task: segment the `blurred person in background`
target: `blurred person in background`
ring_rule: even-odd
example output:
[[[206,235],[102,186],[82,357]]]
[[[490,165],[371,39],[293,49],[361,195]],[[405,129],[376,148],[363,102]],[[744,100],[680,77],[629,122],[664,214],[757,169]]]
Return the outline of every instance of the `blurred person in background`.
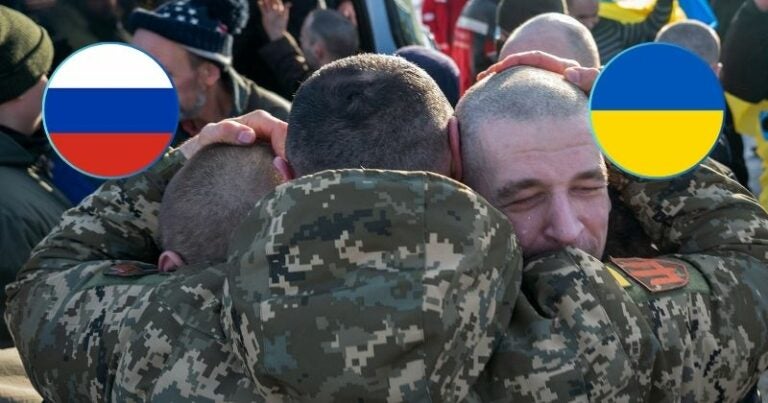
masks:
[[[282,88],[281,94],[290,94],[291,99],[301,83],[320,67],[331,62],[354,54],[359,51],[359,40],[356,26],[338,11],[323,9],[317,9],[311,12],[304,21],[300,37],[300,45],[287,29],[291,8],[290,3],[285,3],[281,0],[261,0],[259,4],[264,28],[271,41],[258,50],[260,55],[266,62],[278,80]]]
[[[50,148],[47,138],[41,132],[42,98],[53,56],[53,47],[47,32],[24,15],[8,8],[0,6],[0,80],[3,84],[0,88],[0,188],[2,192],[0,199],[0,312],[5,312],[5,285],[14,280],[18,271],[28,258],[31,250],[58,222],[63,212],[70,207],[69,201],[51,184],[48,176],[44,156]],[[0,329],[0,348],[11,347],[13,343],[3,320]]]
[[[461,74],[460,89],[462,95],[475,81],[477,74],[484,70],[496,61],[497,57],[494,39],[496,28],[496,8],[499,0],[469,0],[464,7],[455,27],[451,55],[459,68]]]
[[[430,77],[437,83],[441,90],[448,100],[452,107],[455,107],[459,98],[459,85],[460,75],[459,70],[454,61],[449,57],[437,50],[415,45],[411,45],[398,50],[395,54],[415,64],[425,70]]]
[[[269,44],[271,40],[266,31],[261,12],[261,0],[247,0],[250,8],[250,16],[247,23],[239,35],[235,35],[233,47],[233,66],[239,73],[255,82],[260,86],[276,93],[287,99],[293,98],[293,92],[286,91],[279,78],[258,50]],[[288,18],[287,31],[295,40],[300,38],[302,26],[309,13],[318,8],[338,11],[356,26],[357,18],[352,0],[293,0],[285,3],[290,3],[290,11]]]
[[[173,79],[180,103],[180,122],[173,144],[178,144],[195,135],[208,123],[239,115],[255,109],[264,109],[279,118],[287,119],[290,104],[278,95],[263,89],[237,73],[232,67],[232,47],[233,35],[239,32],[248,19],[248,7],[246,1],[230,0],[181,0],[164,4],[153,11],[142,9],[135,10],[130,18],[131,28],[134,32],[132,44],[144,50],[157,59]]]
[[[704,23],[693,20],[685,20],[669,24],[660,30],[655,41],[657,42],[674,44],[694,53],[709,65],[719,78],[722,66],[720,62],[720,39],[716,31]],[[729,167],[742,185],[746,186],[747,182],[743,180],[746,172],[743,158],[738,158],[741,153],[737,156],[732,153],[728,139],[723,131],[709,156],[719,162]]]
[[[437,49],[447,55],[451,55],[455,28],[458,19],[467,1],[468,0],[425,0],[421,5],[421,16],[422,22],[430,31],[434,40]],[[419,9],[414,5],[414,8],[418,13]]]
[[[750,177],[759,178],[759,182],[750,188],[759,194],[761,204],[768,209],[768,174],[766,170],[766,163],[768,156],[768,0],[746,0],[736,14],[730,25],[727,35],[724,40],[721,60],[723,65],[721,79],[728,103],[730,113],[726,125],[726,132],[735,155],[747,155],[746,162],[748,166],[755,166],[749,173]],[[762,162],[762,168],[758,168],[752,163],[759,158]],[[756,145],[757,155],[753,154],[751,143]],[[742,140],[744,144],[749,144],[744,151]]]
[[[673,0],[657,0],[652,10],[643,21],[635,23],[626,23],[598,16],[601,0],[567,0],[568,13],[587,27],[592,33],[598,46],[602,63],[606,64],[622,51],[637,44],[653,41],[658,31],[669,21],[673,8]]]
[[[513,31],[500,51],[500,59],[516,53],[531,51],[541,51],[564,58],[573,60],[585,67],[599,68],[601,64],[597,48],[589,30],[573,18],[564,14],[553,12],[538,15],[530,19]]]
[[[567,8],[564,0],[501,0],[497,8],[497,13],[496,17],[497,27],[496,35],[497,47],[500,50],[511,33],[528,20],[540,14],[549,13],[566,13]],[[498,58],[503,60],[503,55]]]

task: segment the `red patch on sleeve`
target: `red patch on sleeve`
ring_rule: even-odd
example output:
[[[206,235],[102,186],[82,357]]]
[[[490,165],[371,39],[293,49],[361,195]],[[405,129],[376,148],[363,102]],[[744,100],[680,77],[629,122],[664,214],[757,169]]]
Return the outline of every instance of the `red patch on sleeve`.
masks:
[[[148,269],[140,267],[137,265],[125,263],[113,265],[105,274],[108,276],[123,277],[137,277],[159,272],[157,269]]]
[[[610,260],[626,274],[638,283],[651,292],[660,292],[672,290],[684,287],[689,283],[689,274],[686,266],[682,263],[660,258],[651,259],[633,258],[611,258]]]

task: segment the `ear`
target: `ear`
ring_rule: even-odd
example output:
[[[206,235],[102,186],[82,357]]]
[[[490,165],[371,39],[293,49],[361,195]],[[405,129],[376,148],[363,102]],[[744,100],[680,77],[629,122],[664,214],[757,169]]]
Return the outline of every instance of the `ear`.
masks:
[[[323,40],[316,40],[314,44],[312,45],[311,49],[315,56],[315,60],[320,62],[321,66],[329,62],[326,59],[327,55],[327,51]]]
[[[185,263],[181,256],[176,252],[167,250],[162,252],[158,260],[158,268],[160,272],[171,272],[176,270],[176,269],[185,265]]]
[[[448,138],[451,155],[451,177],[457,181],[461,181],[463,176],[463,166],[461,158],[461,150],[459,126],[458,120],[454,116],[450,118],[448,126]]]
[[[280,157],[275,157],[273,160],[273,165],[277,170],[280,174],[285,182],[291,181],[291,180],[295,179],[295,174],[293,170],[288,161]]]
[[[220,79],[221,75],[221,69],[217,66],[210,62],[206,62],[201,63],[198,67],[199,71],[202,75],[203,79],[205,83],[208,87],[212,86]]]

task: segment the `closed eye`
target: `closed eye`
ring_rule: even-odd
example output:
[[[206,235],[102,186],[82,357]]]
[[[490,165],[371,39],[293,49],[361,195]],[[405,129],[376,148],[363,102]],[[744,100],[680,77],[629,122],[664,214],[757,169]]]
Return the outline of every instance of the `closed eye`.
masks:
[[[529,196],[515,199],[503,204],[502,207],[503,210],[514,211],[524,211],[532,208],[539,204],[544,197],[544,193],[536,193]]]

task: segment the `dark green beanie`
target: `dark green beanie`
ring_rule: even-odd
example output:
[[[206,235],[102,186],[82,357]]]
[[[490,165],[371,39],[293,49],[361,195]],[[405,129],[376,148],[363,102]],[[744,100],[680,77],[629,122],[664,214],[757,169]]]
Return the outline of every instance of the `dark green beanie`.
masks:
[[[53,49],[51,41],[46,31],[25,15],[4,6],[0,6],[0,104],[19,96],[37,83],[42,75],[46,74],[51,66],[53,55]]]

